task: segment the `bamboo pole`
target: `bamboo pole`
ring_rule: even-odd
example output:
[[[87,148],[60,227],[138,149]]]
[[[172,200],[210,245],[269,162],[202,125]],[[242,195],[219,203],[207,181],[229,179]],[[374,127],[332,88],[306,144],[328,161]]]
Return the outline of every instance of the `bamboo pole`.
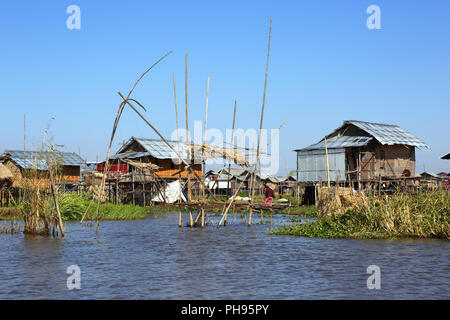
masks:
[[[205,124],[203,140],[203,145],[205,145],[206,141],[207,130],[208,110],[208,102],[209,88],[210,76],[208,76],[207,83],[206,99],[205,118]],[[203,149],[202,147],[202,153],[203,173],[203,186],[205,182],[205,163]],[[205,197],[204,186],[202,189],[202,196]]]
[[[105,162],[104,173],[102,180],[101,186],[100,193],[97,204],[96,221],[96,232],[98,232],[99,220],[99,215],[100,201],[102,197],[101,193],[105,190],[106,177],[108,172],[109,160],[112,144],[115,134],[121,115],[126,104],[123,100],[118,109],[116,117],[114,123],[109,145]],[[134,89],[140,80],[154,67],[169,55],[173,52],[169,51],[158,60],[149,68],[138,78],[129,92],[125,100],[128,101]],[[138,103],[142,108],[144,107]]]
[[[208,110],[208,105],[209,87],[210,77],[208,74],[207,85],[206,97],[205,118],[205,124],[203,142],[203,146],[205,145],[206,141],[207,130]],[[205,188],[206,162],[204,156],[204,148],[202,148],[202,197],[204,201],[205,199]],[[201,211],[202,216],[202,220],[201,227],[204,228],[205,213],[204,206],[202,206]]]
[[[181,161],[179,161],[179,174],[178,178],[179,182],[179,203],[178,210],[179,208],[178,224],[181,229],[182,225],[182,219],[181,206],[182,198],[181,177]],[[176,117],[177,133],[178,149],[180,145],[179,129],[178,110],[177,105],[176,88],[175,79],[175,75],[173,72],[173,79],[174,95],[175,107]]]
[[[187,146],[190,141],[189,132],[188,110],[188,75],[187,60],[188,56],[186,52],[185,57],[185,98],[186,120],[186,142]],[[191,188],[191,181],[190,176],[191,166],[193,165],[192,160],[192,158],[193,148],[189,148],[191,156],[190,166],[189,167],[187,171],[187,176],[188,198],[188,202],[190,203],[192,199]]]
[[[185,76],[184,80],[185,86],[186,108],[186,145],[191,140],[189,136],[189,129],[188,108],[188,95],[187,74],[187,52],[185,58],[186,61],[185,66]],[[187,170],[188,192],[188,202],[190,203],[192,199],[191,178],[191,177],[190,173],[191,169],[192,164],[193,166],[192,159],[193,148],[189,148],[191,157],[190,161],[191,159],[190,165]],[[193,225],[192,215],[192,211],[190,208],[189,211],[189,225],[192,229]]]
[[[235,122],[236,112],[237,100],[235,100],[234,107],[233,120],[232,127],[232,131],[230,145],[233,145],[234,135]],[[231,160],[228,167],[227,192],[227,200],[229,199],[228,195],[229,195],[231,171]],[[227,223],[227,215],[225,215],[224,222],[224,227]]]
[[[235,192],[232,199],[225,210],[220,221],[219,222],[217,227],[219,228],[222,223],[224,219],[224,217],[228,212],[235,199],[243,184],[256,164],[256,161],[255,161],[250,169],[242,180]],[[281,124],[278,129],[280,130],[284,124],[287,120],[287,117]],[[266,146],[267,147],[269,146],[272,140],[272,136]]]
[[[254,172],[257,172],[257,167],[258,167],[257,163],[259,160],[260,144],[262,127],[263,123],[264,110],[265,106],[265,102],[267,83],[269,63],[270,51],[271,34],[272,26],[272,17],[270,17],[269,36],[268,45],[268,49],[266,67],[265,79],[262,105],[260,123],[259,132],[257,145],[256,164]],[[251,200],[251,205],[249,214],[248,225],[249,226],[251,225],[252,213],[252,208],[254,200],[254,184],[256,183],[255,179],[256,179],[255,175],[253,173],[253,179],[251,183],[251,193],[252,191]]]
[[[26,114],[24,114],[24,166],[26,166]]]

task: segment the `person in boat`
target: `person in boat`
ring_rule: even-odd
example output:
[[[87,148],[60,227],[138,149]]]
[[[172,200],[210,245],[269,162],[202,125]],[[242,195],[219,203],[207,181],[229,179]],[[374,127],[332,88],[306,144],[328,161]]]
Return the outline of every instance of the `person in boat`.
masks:
[[[274,191],[267,185],[265,185],[265,197],[266,195],[265,204],[267,205],[271,204],[273,200],[274,196]]]

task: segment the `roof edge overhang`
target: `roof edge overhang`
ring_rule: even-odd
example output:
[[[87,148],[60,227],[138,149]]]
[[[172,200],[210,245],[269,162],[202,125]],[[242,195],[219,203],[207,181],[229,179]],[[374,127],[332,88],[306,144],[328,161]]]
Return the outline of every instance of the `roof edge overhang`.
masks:
[[[423,148],[430,149],[428,145],[423,142],[416,137],[415,137],[420,143],[415,144],[399,143],[383,143],[375,136],[371,133],[354,123],[370,123],[365,121],[353,120],[345,120],[338,128],[334,130],[329,134],[316,143],[311,145],[312,146],[318,144],[334,135],[345,127],[348,126],[354,126],[363,131],[370,137],[382,145],[402,145],[410,147],[415,147],[419,149]],[[313,149],[308,147],[300,149],[295,149],[292,151],[297,152],[313,150],[321,150],[325,148],[317,148]],[[395,128],[399,128],[407,133],[412,135],[399,127],[399,126],[395,125],[376,123],[371,123],[369,124],[380,125]],[[450,160],[450,154],[448,154],[449,158]],[[343,134],[339,136],[345,136]],[[327,149],[332,149],[331,147]],[[344,132],[345,134],[345,129]],[[352,146],[347,146],[350,147]]]

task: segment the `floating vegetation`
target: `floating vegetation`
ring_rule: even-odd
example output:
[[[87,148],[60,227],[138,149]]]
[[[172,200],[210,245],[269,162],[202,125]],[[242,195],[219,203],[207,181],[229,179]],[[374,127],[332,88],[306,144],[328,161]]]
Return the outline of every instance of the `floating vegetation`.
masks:
[[[334,212],[324,214],[315,222],[304,224],[287,225],[274,229],[273,234],[328,238],[431,238],[450,239],[450,194],[448,190],[439,190],[429,192],[423,191],[416,193],[402,193],[389,196],[382,196],[370,195],[363,198],[362,204],[356,209],[351,209],[341,214]]]

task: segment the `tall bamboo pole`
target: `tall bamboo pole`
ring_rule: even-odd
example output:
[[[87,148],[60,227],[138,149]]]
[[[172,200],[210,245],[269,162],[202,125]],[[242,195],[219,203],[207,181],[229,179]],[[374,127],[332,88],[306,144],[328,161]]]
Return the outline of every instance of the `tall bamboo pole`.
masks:
[[[235,123],[236,112],[237,100],[235,100],[234,107],[233,119],[232,128],[232,132],[230,140],[230,146],[233,146],[234,135]],[[228,167],[227,192],[227,200],[229,197],[230,182],[231,172],[230,174],[231,168],[231,160]],[[225,215],[224,221],[224,225],[226,225],[227,221],[227,215]]]
[[[24,163],[26,160],[26,114],[24,114]]]
[[[169,55],[173,52],[169,51],[159,59],[151,66],[138,78],[129,92],[127,98],[121,97],[126,101],[122,101],[119,106],[113,127],[105,162],[104,173],[102,180],[100,191],[100,195],[99,195],[97,203],[96,220],[96,232],[98,232],[99,222],[99,217],[100,201],[102,197],[102,193],[104,192],[105,188],[107,173],[108,173],[109,161],[112,144],[118,124],[122,114],[124,108],[126,104],[130,104],[128,101],[133,91],[140,80],[154,67]],[[144,106],[138,104],[142,107]]]
[[[204,201],[205,199],[205,188],[206,162],[204,156],[204,148],[206,141],[207,128],[208,112],[208,103],[209,89],[210,77],[208,74],[207,84],[206,97],[205,118],[205,124],[203,141],[202,156],[202,197]],[[202,219],[201,223],[201,227],[204,228],[205,215],[205,211],[203,206],[202,205],[201,211]]]
[[[186,119],[186,139],[187,145],[189,141],[190,143],[189,131],[188,110],[188,68],[187,61],[188,55],[186,52],[185,57],[185,97]],[[192,160],[192,155],[193,151],[192,146],[187,150],[190,150],[191,157],[190,165],[187,171],[187,175],[188,195],[188,202],[190,203],[192,199],[191,186],[191,181],[190,176],[191,166],[193,165]],[[189,212],[190,216],[190,227],[192,228],[193,227],[193,223],[192,212],[190,208]]]
[[[207,82],[206,99],[205,118],[205,124],[203,140],[202,156],[203,172],[203,182],[202,193],[203,199],[205,196],[205,192],[204,188],[205,182],[205,168],[204,151],[203,153],[205,143],[206,143],[207,128],[208,112],[208,102],[209,90],[210,76],[208,76]]]
[[[330,178],[329,165],[329,161],[327,145],[327,141],[326,136],[324,140],[325,145],[326,159],[327,178],[328,184],[327,184],[329,189],[330,187]]]
[[[251,203],[248,222],[248,226],[252,225],[251,224],[252,214],[252,210],[254,199],[254,185],[256,182],[255,172],[257,172],[257,168],[258,166],[257,162],[259,161],[260,146],[261,134],[263,122],[265,102],[267,83],[269,63],[270,51],[271,36],[272,22],[272,17],[270,17],[269,35],[268,46],[267,60],[266,65],[265,79],[262,105],[260,123],[259,132],[257,145],[256,164],[251,185],[252,187]]]
[[[24,114],[24,169],[26,166],[26,114]],[[26,198],[25,192],[25,189],[24,187],[22,198],[24,202]]]
[[[181,162],[179,158],[179,177],[178,175],[179,183],[179,208],[178,224],[181,229],[182,226],[182,219],[181,206],[182,198],[181,177]],[[177,134],[178,148],[180,145],[179,129],[178,110],[177,105],[176,88],[175,79],[175,75],[173,72],[173,80],[174,94],[175,106],[176,118]]]

